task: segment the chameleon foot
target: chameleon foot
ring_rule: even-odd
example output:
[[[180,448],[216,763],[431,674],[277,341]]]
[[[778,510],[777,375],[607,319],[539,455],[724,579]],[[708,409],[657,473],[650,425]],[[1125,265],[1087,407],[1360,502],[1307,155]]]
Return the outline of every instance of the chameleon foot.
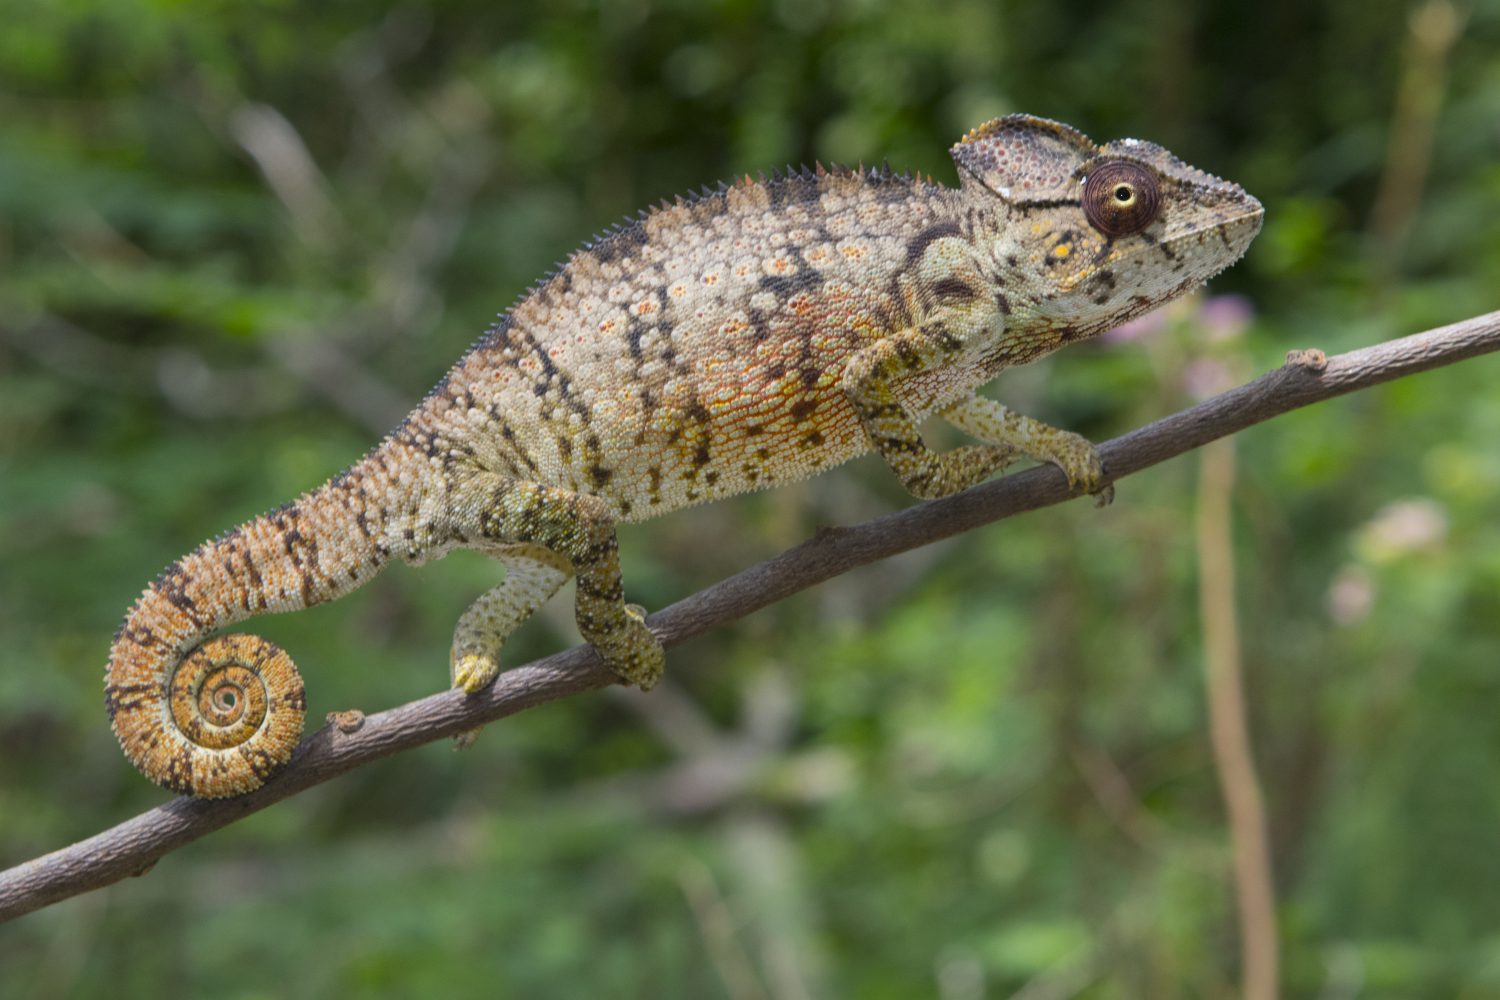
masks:
[[[499,672],[498,655],[478,653],[459,654],[455,649],[450,658],[450,673],[453,688],[463,691],[467,697],[476,695],[494,682]],[[475,728],[455,733],[451,739],[455,750],[460,751],[472,747],[482,728]]]
[[[1057,466],[1066,476],[1070,489],[1075,493],[1085,493],[1096,497],[1096,506],[1105,507],[1114,499],[1113,484],[1105,482],[1103,465],[1095,445],[1077,433],[1048,428],[1051,432],[1038,441],[1034,456]]]
[[[499,672],[499,660],[495,655],[470,653],[461,655],[455,653],[451,659],[450,672],[453,687],[463,690],[467,695],[475,695],[493,683]]]
[[[637,605],[626,605],[627,621],[620,634],[608,643],[608,650],[595,644],[606,666],[627,683],[637,686],[642,690],[650,690],[659,682],[664,672],[665,652],[661,643],[644,623],[645,610]]]

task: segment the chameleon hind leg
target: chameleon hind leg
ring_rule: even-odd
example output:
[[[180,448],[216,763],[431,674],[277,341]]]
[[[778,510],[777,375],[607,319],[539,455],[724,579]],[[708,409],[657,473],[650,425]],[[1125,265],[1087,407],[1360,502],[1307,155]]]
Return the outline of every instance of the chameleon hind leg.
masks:
[[[1032,459],[1053,464],[1063,471],[1072,490],[1094,494],[1100,507],[1106,505],[1113,499],[1113,485],[1103,482],[1104,470],[1095,446],[1081,435],[1060,429],[1011,410],[995,400],[978,396],[971,396],[949,406],[940,413],[943,418],[967,434],[988,444],[1006,446]]]
[[[494,553],[507,569],[504,581],[473,602],[456,623],[450,657],[450,676],[454,687],[473,695],[488,686],[499,673],[500,651],[504,642],[515,629],[556,593],[573,573],[573,567],[566,558],[541,545],[519,544],[498,547]]]
[[[566,566],[577,578],[575,616],[582,637],[594,646],[606,666],[625,681],[647,690],[659,681],[664,667],[664,648],[644,623],[642,610],[624,603],[615,519],[607,503],[599,497],[481,472],[467,486],[465,502],[460,505],[459,533],[475,547],[513,552],[532,566],[524,571],[532,589],[526,594],[495,596],[503,587],[484,595],[462,618],[455,636],[453,680],[475,690],[492,680],[499,661],[491,668],[482,657],[499,628],[484,624],[489,618],[501,623],[514,618],[507,632],[551,594],[537,596],[542,586],[562,572],[551,593],[567,578]]]
[[[923,441],[916,423],[897,395],[897,379],[942,367],[961,353],[966,341],[943,324],[934,323],[927,326],[907,328],[877,341],[853,354],[841,376],[841,387],[857,412],[875,447],[909,492],[923,500],[948,496],[978,483],[1015,460],[1017,448],[1008,442],[963,447],[940,453],[933,450]]]
[[[503,644],[513,631],[556,593],[573,574],[573,568],[566,558],[540,545],[517,544],[497,547],[493,553],[505,566],[505,580],[475,600],[460,618],[455,628],[450,656],[450,676],[453,687],[472,695],[482,690],[494,681],[500,671],[500,657]],[[473,743],[481,730],[477,728],[458,733],[453,738],[456,749],[465,749]]]

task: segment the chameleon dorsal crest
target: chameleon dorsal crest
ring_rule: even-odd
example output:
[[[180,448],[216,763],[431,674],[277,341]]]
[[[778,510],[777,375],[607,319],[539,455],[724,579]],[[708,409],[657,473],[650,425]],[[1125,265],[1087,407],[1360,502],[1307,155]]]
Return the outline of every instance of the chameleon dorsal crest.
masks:
[[[1068,196],[1078,170],[1099,153],[1098,147],[1081,132],[1065,124],[1030,115],[1014,114],[992,120],[971,130],[949,150],[957,166],[963,186],[981,185],[1012,204],[1054,200]]]

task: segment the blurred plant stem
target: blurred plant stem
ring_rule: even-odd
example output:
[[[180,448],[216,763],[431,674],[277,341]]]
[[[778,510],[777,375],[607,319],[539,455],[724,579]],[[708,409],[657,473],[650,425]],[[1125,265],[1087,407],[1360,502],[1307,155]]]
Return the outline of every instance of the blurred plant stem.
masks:
[[[756,976],[752,962],[738,939],[740,919],[732,908],[717,884],[710,869],[700,862],[694,861],[683,866],[678,875],[682,892],[690,907],[703,941],[707,956],[718,973],[730,1000],[768,1000],[768,995]]]
[[[1228,816],[1239,917],[1243,996],[1250,1000],[1274,1000],[1278,995],[1278,964],[1275,902],[1264,805],[1255,768],[1248,729],[1235,598],[1235,583],[1230,506],[1235,474],[1234,440],[1221,438],[1202,448],[1196,530],[1196,543],[1200,568],[1199,595],[1203,626],[1209,722],[1215,765]]]
[[[1389,127],[1387,160],[1369,218],[1369,233],[1376,246],[1376,266],[1371,273],[1375,287],[1385,288],[1397,268],[1413,221],[1420,207],[1432,156],[1437,119],[1441,111],[1449,58],[1454,43],[1460,38],[1468,13],[1450,0],[1428,0],[1410,14],[1407,48],[1403,60],[1402,74]]]

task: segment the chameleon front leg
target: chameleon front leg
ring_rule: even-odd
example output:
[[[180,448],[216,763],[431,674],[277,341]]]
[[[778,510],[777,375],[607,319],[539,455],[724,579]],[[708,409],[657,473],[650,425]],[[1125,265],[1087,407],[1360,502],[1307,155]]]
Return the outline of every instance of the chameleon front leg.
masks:
[[[1107,505],[1113,498],[1113,485],[1103,482],[1104,472],[1096,447],[1081,435],[1057,428],[1009,409],[997,401],[975,395],[959,401],[939,412],[942,417],[967,434],[988,444],[1007,447],[1032,459],[1053,464],[1063,471],[1072,490],[1096,495],[1099,506]]]
[[[951,495],[980,482],[1014,460],[1018,450],[1008,442],[958,448],[942,453],[934,452],[922,439],[915,421],[899,400],[894,384],[899,378],[938,368],[954,359],[961,352],[965,341],[940,323],[901,330],[858,351],[849,360],[841,376],[841,387],[855,408],[876,449],[912,495],[926,500]]]
[[[570,571],[577,577],[575,615],[582,637],[593,645],[607,667],[627,682],[648,690],[660,680],[664,665],[664,649],[644,623],[642,610],[624,603],[614,519],[608,505],[598,497],[480,472],[468,485],[456,526],[461,537],[484,549],[500,548],[515,555],[501,558],[531,564],[524,572],[530,583],[511,595],[503,586],[486,594],[462,616],[454,635],[453,681],[467,690],[478,690],[495,678],[499,658],[485,659],[486,651],[497,652],[498,641],[562,584]]]

